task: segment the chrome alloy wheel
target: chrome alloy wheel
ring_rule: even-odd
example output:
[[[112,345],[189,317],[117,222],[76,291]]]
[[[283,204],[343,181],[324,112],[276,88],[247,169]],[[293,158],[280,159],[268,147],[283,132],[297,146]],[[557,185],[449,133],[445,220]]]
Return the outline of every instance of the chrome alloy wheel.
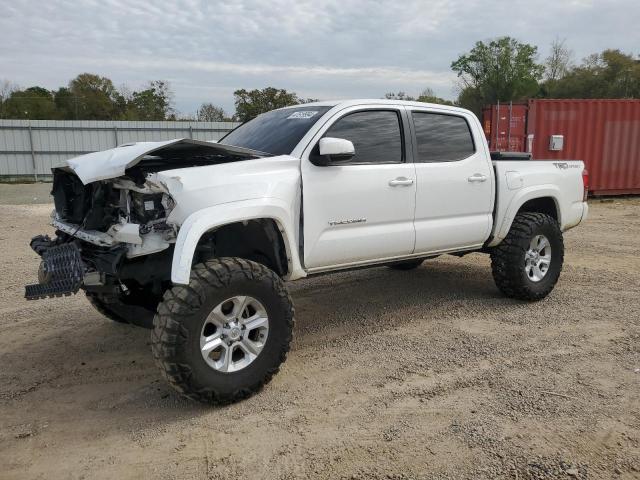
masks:
[[[262,350],[266,342],[269,328],[269,322],[266,310],[258,300],[249,296],[236,296],[223,301],[214,308],[204,322],[200,338],[200,347],[203,358],[210,367],[219,372],[230,373],[238,371],[246,367],[256,359]]]
[[[551,259],[551,248],[549,240],[543,235],[535,235],[532,239],[525,255],[525,270],[528,278],[534,282],[538,282],[542,280],[549,270]]]

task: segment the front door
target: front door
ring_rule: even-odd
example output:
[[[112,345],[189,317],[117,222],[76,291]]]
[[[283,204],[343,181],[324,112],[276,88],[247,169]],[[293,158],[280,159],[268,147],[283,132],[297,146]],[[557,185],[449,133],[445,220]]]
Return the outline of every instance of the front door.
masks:
[[[413,223],[416,189],[414,164],[407,162],[405,135],[409,135],[407,123],[402,114],[402,107],[381,106],[377,108],[367,106],[367,108],[353,107],[337,113],[320,131],[302,157],[302,186],[304,237],[304,265],[310,271],[317,271],[411,254],[414,248],[415,234]],[[355,146],[355,155],[348,163],[337,166],[316,166],[308,158],[317,151],[318,140],[325,136],[350,140]]]

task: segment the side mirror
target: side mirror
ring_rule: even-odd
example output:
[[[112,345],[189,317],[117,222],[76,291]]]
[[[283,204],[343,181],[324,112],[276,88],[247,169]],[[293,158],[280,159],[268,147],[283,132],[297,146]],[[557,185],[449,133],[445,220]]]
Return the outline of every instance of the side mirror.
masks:
[[[349,140],[338,138],[326,137],[319,140],[319,155],[315,155],[312,161],[315,165],[322,166],[338,165],[338,164],[348,162],[355,154],[355,149],[353,143]]]
[[[349,140],[338,138],[326,137],[319,140],[319,151],[320,155],[326,155],[332,157],[332,160],[336,160],[344,158],[349,159],[355,155],[355,149],[353,143]]]

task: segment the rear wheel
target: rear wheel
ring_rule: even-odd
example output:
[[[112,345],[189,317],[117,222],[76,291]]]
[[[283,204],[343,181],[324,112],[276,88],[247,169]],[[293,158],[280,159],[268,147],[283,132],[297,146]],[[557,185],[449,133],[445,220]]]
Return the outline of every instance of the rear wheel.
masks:
[[[260,390],[264,384],[268,383],[286,357],[291,340],[294,318],[293,305],[283,282],[274,272],[263,265],[239,258],[221,258],[211,260],[193,267],[189,284],[175,286],[166,292],[155,317],[152,338],[152,349],[156,362],[171,385],[186,397],[210,404],[225,404],[245,398]]]
[[[525,300],[538,300],[547,296],[553,289],[558,280],[563,264],[564,248],[562,234],[558,223],[553,217],[541,213],[525,212],[517,215],[506,238],[496,247],[491,252],[492,271],[495,282],[502,293],[509,297]]]

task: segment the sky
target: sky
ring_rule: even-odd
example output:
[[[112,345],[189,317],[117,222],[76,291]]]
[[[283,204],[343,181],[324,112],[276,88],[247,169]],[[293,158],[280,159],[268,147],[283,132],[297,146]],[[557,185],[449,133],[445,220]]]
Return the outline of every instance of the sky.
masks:
[[[118,88],[125,84],[130,90],[140,89],[150,80],[169,80],[173,92],[175,109],[183,115],[194,114],[201,102],[212,102],[233,114],[233,90],[272,86],[296,92],[303,98],[331,99],[354,98],[382,98],[387,91],[404,91],[413,96],[429,86],[439,96],[452,100],[456,95],[456,75],[449,69],[452,61],[472,48],[476,41],[507,35],[538,46],[540,60],[544,59],[554,38],[565,39],[577,62],[589,54],[613,47],[637,55],[640,51],[640,0],[486,0],[376,1],[354,0],[248,0],[226,1],[171,0],[162,1],[100,0],[48,0],[44,1],[0,0],[0,80],[8,80],[24,88],[36,85],[55,90],[80,73],[88,72],[110,77]]]

